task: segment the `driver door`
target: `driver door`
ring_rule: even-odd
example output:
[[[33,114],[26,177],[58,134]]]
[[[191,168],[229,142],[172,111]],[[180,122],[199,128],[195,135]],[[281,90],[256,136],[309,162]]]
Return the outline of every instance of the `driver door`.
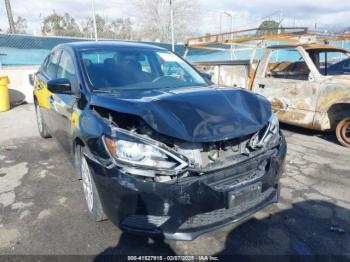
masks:
[[[53,131],[52,129],[53,134],[65,150],[66,152],[71,153],[72,147],[72,139],[74,130],[74,126],[72,120],[72,116],[74,107],[77,101],[77,96],[74,94],[78,94],[79,90],[79,86],[74,61],[71,55],[67,50],[63,50],[61,56],[58,66],[57,74],[57,78],[64,78],[69,80],[72,88],[73,94],[52,94],[49,100],[50,106],[51,104],[50,116],[52,123]]]
[[[312,126],[316,107],[318,89],[310,66],[314,66],[305,51],[297,49],[286,49],[268,49],[261,61],[253,85],[253,91],[266,97],[271,102],[272,110],[278,117],[280,121],[296,125],[305,126]]]

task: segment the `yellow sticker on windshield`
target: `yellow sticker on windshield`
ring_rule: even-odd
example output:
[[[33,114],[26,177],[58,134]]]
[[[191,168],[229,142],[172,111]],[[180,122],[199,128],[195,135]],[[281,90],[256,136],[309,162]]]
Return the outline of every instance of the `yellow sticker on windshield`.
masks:
[[[179,57],[172,53],[157,52],[158,55],[166,62],[182,62],[182,61]]]

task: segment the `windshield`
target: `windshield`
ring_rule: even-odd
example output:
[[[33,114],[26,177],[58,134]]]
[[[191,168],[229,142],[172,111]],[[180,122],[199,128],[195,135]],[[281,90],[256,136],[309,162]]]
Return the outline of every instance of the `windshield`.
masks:
[[[163,50],[141,49],[134,49],[125,48],[118,48],[99,50],[82,51],[80,54],[84,67],[94,91],[107,91],[131,89],[164,88],[173,88],[191,86],[208,86],[207,82],[203,79],[201,75],[188,64],[176,55],[168,51]]]
[[[310,56],[314,62],[319,71],[322,75],[349,75],[350,73],[350,54],[347,52],[336,50],[327,50],[323,51],[311,51],[309,52]]]

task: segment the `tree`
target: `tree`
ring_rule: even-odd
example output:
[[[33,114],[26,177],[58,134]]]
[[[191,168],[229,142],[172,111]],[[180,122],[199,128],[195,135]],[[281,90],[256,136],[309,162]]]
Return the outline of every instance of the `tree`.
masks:
[[[45,17],[43,21],[42,29],[42,33],[45,35],[66,36],[82,36],[82,33],[80,31],[78,23],[76,22],[74,18],[67,13],[63,15],[56,14],[54,10],[53,13]]]
[[[27,24],[27,20],[24,18],[20,16],[18,16],[16,20],[14,22],[15,33],[20,34],[26,34]]]
[[[170,5],[169,0],[134,0],[135,9],[139,11],[139,27],[138,29],[140,38],[147,39],[153,41],[158,40],[164,42],[171,42]],[[186,0],[173,0],[174,21],[175,35],[175,41],[183,41],[191,34],[196,31],[195,29],[196,23],[199,19],[198,15],[197,0],[190,1]]]
[[[101,16],[97,14],[95,17],[96,21],[96,25],[99,39],[100,38],[112,38],[110,29],[105,19]],[[83,32],[85,37],[92,38],[94,37],[94,26],[93,19],[90,17],[86,19],[86,20],[83,24]]]
[[[256,34],[259,36],[264,35],[277,34],[279,29],[280,24],[277,22],[273,20],[266,20],[262,22],[258,28],[258,30]]]
[[[133,28],[132,27],[132,23],[129,17],[125,19],[120,18],[111,22],[111,27],[112,31],[116,34],[116,38],[121,39],[125,39],[129,40],[132,39]]]
[[[24,18],[20,16],[18,16],[16,20],[15,18],[14,25],[14,33],[17,34],[26,34],[27,24],[27,20]],[[8,28],[7,33],[10,33],[10,29],[9,30]],[[0,31],[1,32],[2,32],[1,28]]]
[[[96,23],[98,38],[107,39],[123,39],[127,40],[131,39],[133,29],[131,21],[129,18],[124,19],[120,18],[109,22],[107,18],[103,18],[101,15],[96,15],[95,20],[96,18]],[[83,32],[85,37],[93,38],[94,34],[94,27],[92,18],[88,18],[83,24]]]

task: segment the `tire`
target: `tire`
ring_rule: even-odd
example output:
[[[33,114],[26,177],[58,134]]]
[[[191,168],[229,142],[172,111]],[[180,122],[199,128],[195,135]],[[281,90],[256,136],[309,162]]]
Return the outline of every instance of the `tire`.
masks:
[[[49,138],[52,136],[49,133],[43,118],[42,115],[42,113],[39,105],[37,104],[35,104],[35,108],[37,123],[37,125],[39,133],[42,138]]]
[[[102,206],[101,202],[91,171],[90,167],[89,167],[86,159],[84,147],[78,145],[75,150],[76,154],[75,159],[78,162],[75,164],[77,176],[81,178],[83,192],[85,201],[89,216],[93,221],[97,222],[102,221],[107,219]]]
[[[350,147],[350,118],[345,118],[337,124],[336,129],[336,135],[338,142],[342,145],[346,147]]]

